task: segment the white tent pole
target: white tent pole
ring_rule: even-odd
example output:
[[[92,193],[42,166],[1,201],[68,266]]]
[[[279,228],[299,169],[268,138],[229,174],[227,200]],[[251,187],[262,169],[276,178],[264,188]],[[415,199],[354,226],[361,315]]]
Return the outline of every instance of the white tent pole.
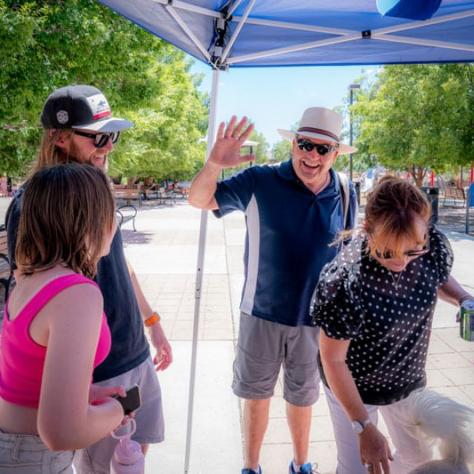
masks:
[[[223,15],[219,12],[201,7],[195,5],[189,4],[183,1],[175,0],[170,4],[169,0],[152,0],[153,2],[161,5],[167,7],[171,5],[176,9],[184,10],[202,14],[203,15],[219,18]]]
[[[244,13],[233,34],[226,46],[222,54],[221,62],[224,63],[233,45],[241,31],[254,5],[257,0],[251,0],[247,6]]]
[[[329,45],[353,41],[361,38],[360,32],[352,35],[334,38],[291,46],[291,47],[278,48],[240,56],[235,56],[230,58],[225,62],[229,65],[245,61],[273,56],[281,54],[291,53],[308,49],[313,49]]]
[[[188,411],[185,454],[185,474],[189,472],[191,442],[192,436],[193,411],[197,350],[201,298],[204,263],[205,249],[207,226],[208,211],[201,211],[199,243],[196,274],[194,316],[190,378],[188,405]],[[214,69],[212,79],[211,97],[209,117],[207,152],[206,159],[208,159],[211,150],[214,143],[216,131],[217,106],[219,73],[219,69]]]
[[[242,1],[243,0],[237,0],[232,6],[228,12],[227,13],[227,17],[233,16],[232,15],[233,13],[238,7]]]
[[[210,54],[204,47],[201,42],[194,34],[182,18],[174,8],[170,6],[166,9],[169,13],[191,40],[196,46],[207,61],[210,62],[211,58]]]
[[[437,24],[440,24],[452,21],[459,20],[470,17],[474,15],[474,9],[463,11],[463,12],[435,17],[427,20],[419,21],[414,21],[389,27],[377,29],[372,31],[372,34],[384,34],[395,33],[412,29],[416,29],[425,27]]]
[[[474,52],[474,45],[455,43],[433,40],[410,37],[395,35],[387,35],[375,33],[376,34],[372,34],[372,39],[413,45],[417,45],[436,48],[441,49],[451,49],[464,51],[469,52]]]
[[[299,31],[305,31],[325,33],[336,35],[351,35],[355,33],[360,35],[359,31],[337,28],[333,28],[301,23],[287,22],[257,18],[248,18],[245,23],[249,24],[263,26],[269,26],[277,28],[288,29]],[[240,20],[243,17],[236,15],[230,19],[235,22]]]

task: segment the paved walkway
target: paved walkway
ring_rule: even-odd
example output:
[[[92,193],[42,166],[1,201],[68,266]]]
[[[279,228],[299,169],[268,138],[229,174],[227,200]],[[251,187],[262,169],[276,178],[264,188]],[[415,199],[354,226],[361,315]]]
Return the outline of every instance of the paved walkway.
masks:
[[[239,472],[242,462],[241,409],[239,402],[231,393],[232,365],[235,339],[238,329],[238,307],[243,279],[243,267],[242,260],[245,229],[243,215],[235,213],[220,221],[209,214],[203,290],[201,304],[193,439],[190,474],[213,472]],[[125,229],[126,252],[137,272],[147,295],[163,316],[164,325],[173,344],[175,359],[173,366],[160,376],[163,388],[167,426],[167,441],[160,446],[153,447],[147,459],[147,472],[184,473],[184,456],[186,433],[187,399],[193,319],[194,289],[200,213],[185,204],[172,207],[146,208],[140,211],[137,220],[137,234]],[[441,301],[435,314],[435,329],[431,341],[428,365],[429,385],[459,401],[474,406],[474,344],[460,340],[454,317],[455,310]],[[261,462],[266,474],[281,474],[287,472],[287,465],[292,456],[290,437],[286,421],[280,381],[271,408],[271,418],[263,449]],[[335,473],[335,446],[326,403],[323,397],[315,406],[310,450],[311,460],[318,462],[322,473]],[[460,281],[474,291],[474,271],[471,264],[474,253],[474,238],[444,227],[452,243],[456,258],[453,273]]]
[[[140,210],[137,219],[137,233],[132,232],[130,223],[124,224],[124,237],[127,255],[135,268],[147,296],[153,305],[163,315],[163,324],[172,343],[175,361],[168,370],[160,375],[166,414],[166,442],[152,447],[147,458],[147,473],[182,474],[184,470],[188,394],[194,311],[194,290],[199,227],[201,213],[185,204],[173,206],[145,207]],[[239,473],[242,462],[241,408],[238,399],[231,393],[232,367],[235,341],[238,329],[238,308],[243,278],[243,245],[245,232],[243,215],[235,213],[219,221],[209,214],[201,309],[190,474],[217,472]],[[459,338],[452,307],[440,301],[435,316],[435,329],[431,340],[428,364],[429,385],[459,401],[474,406],[474,345]],[[281,382],[279,382],[271,408],[271,418],[262,453],[262,464],[265,474],[285,474],[292,455],[289,431],[286,424]],[[332,430],[325,401],[323,396],[315,406],[310,450],[311,460],[318,463],[323,474],[335,473],[335,448]],[[452,243],[455,254],[454,275],[474,292],[474,237],[463,234],[462,215],[444,228]],[[4,201],[0,198],[0,214]]]

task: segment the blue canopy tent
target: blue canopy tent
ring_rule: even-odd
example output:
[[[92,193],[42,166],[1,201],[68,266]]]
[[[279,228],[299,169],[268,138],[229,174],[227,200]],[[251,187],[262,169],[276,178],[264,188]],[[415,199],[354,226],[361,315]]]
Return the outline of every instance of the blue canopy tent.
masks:
[[[416,63],[474,62],[474,1],[464,0],[225,0],[100,0],[100,2],[155,35],[173,44],[198,60],[210,65],[213,71],[208,138],[208,154],[214,141],[219,71],[231,68],[244,67],[356,65]],[[201,225],[196,282],[193,340],[185,463],[185,472],[188,472],[192,427],[194,382],[197,350],[197,340],[207,224],[207,211],[201,214]]]

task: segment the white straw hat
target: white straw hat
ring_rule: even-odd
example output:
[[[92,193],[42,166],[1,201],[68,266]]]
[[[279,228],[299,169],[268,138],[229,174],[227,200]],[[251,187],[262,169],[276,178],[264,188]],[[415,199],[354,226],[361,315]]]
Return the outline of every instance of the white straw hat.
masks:
[[[356,148],[340,142],[340,136],[342,128],[343,118],[341,115],[329,109],[321,107],[313,107],[305,110],[302,117],[296,132],[282,129],[277,129],[282,137],[289,140],[293,140],[296,135],[325,140],[339,144],[339,154],[345,154],[358,152]]]

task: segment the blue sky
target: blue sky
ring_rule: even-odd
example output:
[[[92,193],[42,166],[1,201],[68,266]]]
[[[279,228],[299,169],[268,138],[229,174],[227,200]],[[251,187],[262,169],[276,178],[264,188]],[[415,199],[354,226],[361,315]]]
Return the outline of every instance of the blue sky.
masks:
[[[218,121],[227,120],[234,114],[238,116],[246,115],[254,122],[257,130],[263,134],[271,145],[281,140],[276,128],[289,128],[299,120],[305,108],[312,106],[322,106],[330,108],[342,104],[350,83],[354,82],[361,74],[363,70],[370,73],[375,72],[376,68],[347,67],[300,67],[278,68],[248,68],[234,69],[220,73],[220,89],[218,99]],[[204,73],[204,79],[200,89],[211,92],[212,71],[209,67],[201,63],[196,62],[192,68],[192,73]]]

